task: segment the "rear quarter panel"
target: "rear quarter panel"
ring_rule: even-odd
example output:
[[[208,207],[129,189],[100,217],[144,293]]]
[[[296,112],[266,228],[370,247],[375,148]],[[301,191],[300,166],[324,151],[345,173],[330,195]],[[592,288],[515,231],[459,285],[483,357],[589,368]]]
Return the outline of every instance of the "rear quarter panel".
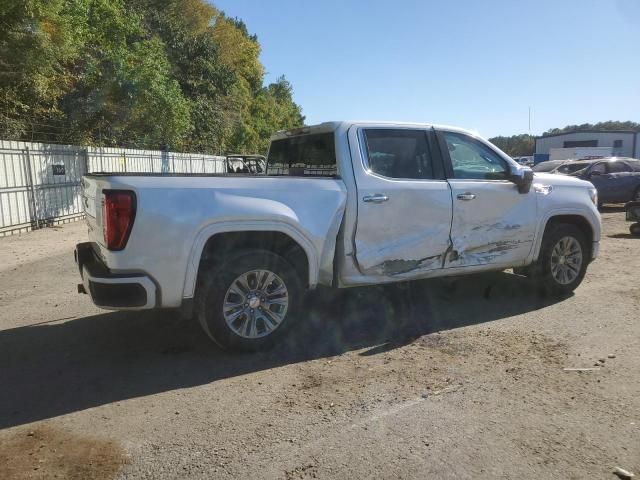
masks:
[[[91,239],[100,245],[99,253],[114,272],[146,272],[157,282],[161,291],[161,306],[166,307],[178,307],[183,299],[193,296],[200,257],[206,241],[214,234],[233,231],[278,231],[288,234],[302,246],[309,259],[309,286],[331,282],[336,237],[343,215],[346,198],[346,188],[339,179],[324,179],[281,177],[121,177],[103,177],[96,182],[96,189],[99,193],[105,188],[134,190],[137,198],[137,214],[127,246],[121,252],[112,252],[105,249],[98,234]],[[101,221],[96,224],[101,235]]]

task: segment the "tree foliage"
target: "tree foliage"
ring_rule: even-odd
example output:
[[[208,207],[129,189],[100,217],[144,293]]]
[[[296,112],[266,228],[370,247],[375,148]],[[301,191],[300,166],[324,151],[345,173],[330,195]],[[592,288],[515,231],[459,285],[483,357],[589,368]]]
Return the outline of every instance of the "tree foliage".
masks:
[[[241,20],[228,18],[205,0],[0,0],[0,21],[4,28],[0,36],[0,135],[6,138],[113,145],[154,146],[166,145],[172,148],[208,152],[232,151],[263,152],[269,137],[275,130],[303,125],[300,107],[293,102],[291,86],[283,77],[264,87],[264,69],[259,59],[260,45]]]
[[[604,122],[599,122],[595,124],[591,124],[587,123],[579,125],[571,125],[560,128],[553,128],[548,130],[543,133],[543,136],[587,130],[615,130],[640,131],[640,123],[629,121],[606,121]]]
[[[490,142],[512,157],[533,155],[535,148],[535,137],[527,134],[508,136],[499,136],[488,139]]]

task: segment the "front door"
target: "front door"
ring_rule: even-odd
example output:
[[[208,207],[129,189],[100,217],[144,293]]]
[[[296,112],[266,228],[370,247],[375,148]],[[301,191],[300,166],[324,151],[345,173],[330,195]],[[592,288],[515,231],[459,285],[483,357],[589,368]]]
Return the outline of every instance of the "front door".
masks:
[[[441,131],[439,135],[452,192],[453,204],[453,218],[451,232],[452,250],[445,263],[445,267],[470,267],[490,264],[514,266],[523,264],[532,247],[536,224],[536,195],[533,189],[527,194],[521,194],[515,184],[508,180],[509,163],[486,143],[469,135],[457,132]]]
[[[609,183],[610,178],[608,174],[607,162],[603,161],[601,162],[597,162],[590,167],[586,178],[594,185],[598,192],[598,198],[599,202],[608,202],[613,201],[611,189]]]
[[[354,128],[349,133],[352,158],[357,187],[357,223],[355,235],[355,251],[358,267],[362,275],[378,281],[418,278],[433,270],[442,268],[445,253],[450,246],[449,235],[452,212],[452,202],[450,188],[445,178],[440,157],[434,154],[435,137],[432,129],[422,129],[398,127],[380,128]]]

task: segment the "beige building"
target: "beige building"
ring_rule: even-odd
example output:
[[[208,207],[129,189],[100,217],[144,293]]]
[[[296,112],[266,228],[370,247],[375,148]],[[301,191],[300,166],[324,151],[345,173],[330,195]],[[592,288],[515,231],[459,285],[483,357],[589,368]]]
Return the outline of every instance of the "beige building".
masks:
[[[574,151],[581,151],[587,156],[603,156],[598,154],[606,151],[606,156],[619,156],[640,158],[640,132],[624,131],[591,130],[536,137],[535,142],[535,150],[536,156],[547,156],[554,152],[556,157],[560,149],[567,149],[567,153]],[[588,155],[591,150],[594,155]]]

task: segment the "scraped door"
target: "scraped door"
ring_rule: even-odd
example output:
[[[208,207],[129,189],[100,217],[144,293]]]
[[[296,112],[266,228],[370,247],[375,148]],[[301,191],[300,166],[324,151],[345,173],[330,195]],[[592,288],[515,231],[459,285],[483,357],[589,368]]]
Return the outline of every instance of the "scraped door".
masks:
[[[489,264],[513,266],[522,265],[532,248],[536,224],[536,195],[533,189],[527,194],[521,194],[515,184],[506,179],[509,165],[499,154],[477,139],[458,132],[441,132],[443,149],[448,154],[451,167],[449,181],[452,190],[453,206],[453,219],[451,231],[452,249],[445,262],[445,268],[482,266]]]
[[[419,278],[436,269],[441,269],[445,253],[449,246],[449,235],[452,213],[452,201],[449,185],[443,177],[442,166],[432,155],[434,139],[433,133],[425,129],[391,127],[387,128],[363,128],[350,131],[350,144],[357,187],[358,203],[357,225],[355,236],[355,253],[358,267],[363,275],[378,280],[385,280]]]

